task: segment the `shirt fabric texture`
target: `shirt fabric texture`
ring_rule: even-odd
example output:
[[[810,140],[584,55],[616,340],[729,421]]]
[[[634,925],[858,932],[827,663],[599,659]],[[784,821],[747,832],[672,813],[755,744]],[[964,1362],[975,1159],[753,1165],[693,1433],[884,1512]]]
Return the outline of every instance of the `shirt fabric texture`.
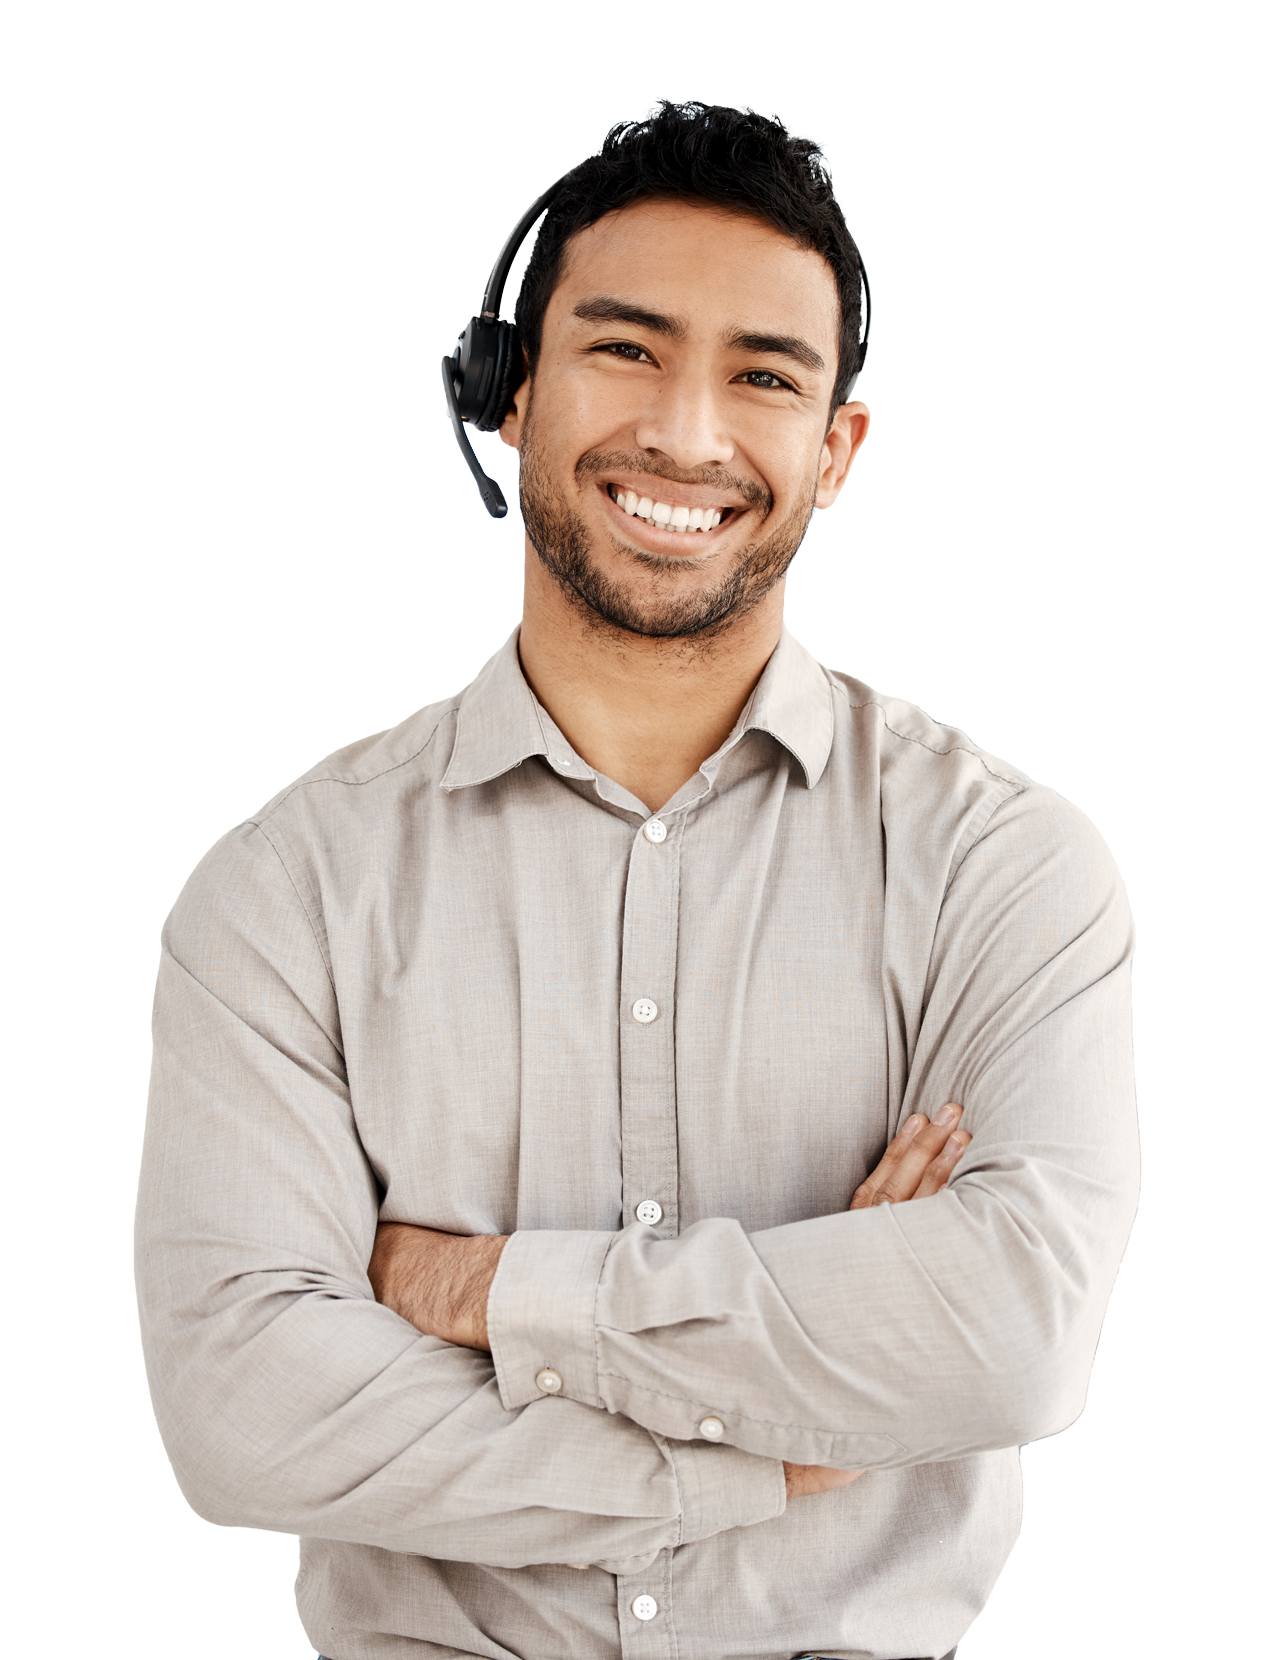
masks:
[[[784,1660],[806,1653],[860,1660],[946,1654],[982,1607],[1020,1524],[1019,1446],[1076,1418],[1136,1199],[1136,1136],[1129,1023],[1130,918],[1118,874],[1096,831],[1075,808],[913,707],[821,667],[785,633],[729,739],[657,814],[576,756],[522,677],[515,634],[462,694],[329,758],[216,845],[192,876],[166,926],[155,1012],[155,1062],[139,1204],[137,1266],[144,1345],[160,1429],[186,1497],[211,1521],[300,1534],[299,1610],[314,1647],[335,1660]],[[379,1217],[463,1233],[511,1233],[489,1297],[492,1356],[426,1337],[374,1300],[366,1271]],[[850,1213],[850,1198],[907,1116],[957,1100],[973,1140],[946,1191],[929,1199]],[[781,1460],[867,1470],[845,1489],[786,1503]]]

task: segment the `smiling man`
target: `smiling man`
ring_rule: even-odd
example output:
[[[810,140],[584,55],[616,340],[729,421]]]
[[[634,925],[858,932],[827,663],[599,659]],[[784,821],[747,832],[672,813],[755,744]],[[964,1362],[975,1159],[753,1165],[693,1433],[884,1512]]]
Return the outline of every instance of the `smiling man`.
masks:
[[[139,1210],[139,1292],[152,1389],[167,1447],[189,1500],[210,1519],[301,1534],[300,1610],[328,1660],[902,1659],[950,1654],[986,1598],[1018,1530],[1018,1446],[1075,1418],[1134,1207],[1136,1154],[1128,1021],[1129,917],[1116,871],[1092,827],[1061,799],[910,706],[817,665],[783,629],[784,577],[813,512],[836,501],[868,428],[866,407],[847,398],[860,347],[858,260],[816,148],[763,118],[719,107],[665,105],[567,176],[540,231],[516,309],[527,368],[501,429],[519,451],[527,582],[521,627],[464,692],[326,760],[217,845],[192,878],[167,925],[156,1011],[156,1064]]]

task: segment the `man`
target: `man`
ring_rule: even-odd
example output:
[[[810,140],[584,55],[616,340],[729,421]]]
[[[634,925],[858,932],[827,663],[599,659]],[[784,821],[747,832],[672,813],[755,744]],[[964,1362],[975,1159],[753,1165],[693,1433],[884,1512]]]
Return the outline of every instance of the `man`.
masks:
[[[1096,832],[1063,801],[911,707],[819,667],[782,628],[784,577],[813,509],[835,502],[868,426],[865,406],[844,400],[859,340],[857,259],[815,148],[754,115],[690,104],[615,131],[550,208],[516,308],[528,366],[501,431],[518,451],[528,562],[522,626],[465,692],[330,758],[218,845],[195,873],[167,926],[157,1005],[155,1081],[140,1200],[139,1281],[150,1376],[165,1441],[190,1502],[212,1520],[300,1533],[299,1603],[308,1633],[329,1660],[447,1656],[785,1660],[807,1654],[897,1660],[950,1653],[989,1593],[1019,1525],[1018,1446],[1075,1418],[1135,1202],[1135,1138],[1127,1012],[1130,923],[1120,883]]]

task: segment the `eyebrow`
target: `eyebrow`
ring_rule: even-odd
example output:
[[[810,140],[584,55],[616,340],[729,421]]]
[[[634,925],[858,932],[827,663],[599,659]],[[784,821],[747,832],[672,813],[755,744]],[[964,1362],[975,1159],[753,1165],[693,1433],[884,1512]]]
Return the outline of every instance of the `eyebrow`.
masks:
[[[825,367],[823,358],[813,347],[798,337],[739,331],[725,335],[724,342],[728,348],[788,358],[809,370],[820,371]]]
[[[682,339],[687,334],[687,323],[682,319],[654,312],[635,304],[609,296],[603,296],[581,302],[574,308],[573,315],[585,321],[623,323],[643,328],[676,340]]]

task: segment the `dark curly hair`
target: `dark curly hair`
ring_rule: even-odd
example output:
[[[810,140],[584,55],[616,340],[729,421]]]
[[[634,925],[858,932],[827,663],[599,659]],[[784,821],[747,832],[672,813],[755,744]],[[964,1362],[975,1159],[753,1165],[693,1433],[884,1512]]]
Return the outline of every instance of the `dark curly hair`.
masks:
[[[753,215],[769,223],[804,248],[820,252],[835,275],[840,309],[839,357],[830,413],[840,404],[858,368],[862,301],[858,256],[833,190],[822,152],[814,142],[790,135],[780,121],[748,111],[693,101],[680,104],[663,101],[646,120],[613,126],[600,151],[569,172],[539,231],[516,303],[515,318],[531,371],[537,366],[545,311],[563,272],[565,246],[572,237],[606,215],[643,197],[695,198]]]

